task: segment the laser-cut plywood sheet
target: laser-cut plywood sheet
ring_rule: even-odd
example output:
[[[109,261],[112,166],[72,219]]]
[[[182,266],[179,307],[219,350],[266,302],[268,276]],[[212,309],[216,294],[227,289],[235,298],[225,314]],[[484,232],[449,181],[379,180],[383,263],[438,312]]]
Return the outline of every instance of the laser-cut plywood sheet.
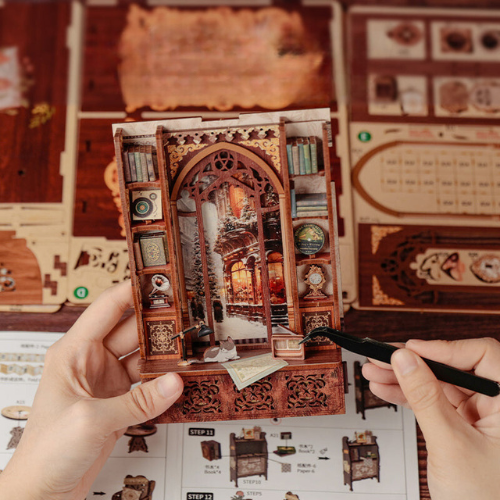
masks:
[[[500,304],[500,255],[497,241],[500,216],[500,129],[494,119],[498,112],[496,71],[500,53],[500,38],[496,37],[499,16],[483,11],[469,12],[423,9],[397,10],[357,7],[350,12],[351,47],[356,42],[359,50],[351,55],[349,69],[352,83],[350,135],[354,217],[358,240],[358,263],[359,297],[355,307],[372,308],[497,312]]]
[[[66,300],[83,305],[109,285],[127,277],[126,256],[117,197],[111,124],[128,120],[152,119],[160,109],[168,116],[235,116],[240,112],[282,108],[331,107],[334,144],[331,163],[338,194],[340,246],[345,303],[355,301],[363,267],[354,252],[354,240],[361,224],[441,225],[479,227],[492,232],[498,222],[498,176],[496,145],[500,140],[495,121],[499,111],[498,63],[500,22],[493,11],[460,12],[452,10],[349,7],[344,20],[336,2],[319,5],[305,1],[295,8],[224,6],[155,6],[81,4],[77,2],[2,4],[3,28],[0,33],[0,127],[8,132],[0,137],[4,154],[0,160],[7,177],[0,187],[0,222],[2,226],[0,308],[43,306],[53,310]],[[28,260],[11,251],[19,244],[36,264],[27,276]],[[238,71],[241,59],[259,69],[250,76]],[[223,52],[206,35],[217,28],[219,45],[226,45]],[[17,26],[21,23],[31,26],[29,39]],[[173,90],[162,99],[157,86]],[[147,51],[140,50],[153,39],[157,43]],[[343,30],[349,33],[349,40],[344,44]],[[170,66],[162,62],[168,53]],[[197,27],[182,31],[177,26]]]
[[[118,50],[120,61],[118,68],[120,86],[128,113],[146,107],[156,110],[175,109],[181,107],[205,107],[222,111],[240,108],[284,109],[294,105],[312,107],[330,100],[331,85],[329,81],[332,73],[326,73],[328,59],[317,35],[311,31],[312,25],[297,11],[289,11],[279,8],[249,9],[234,9],[227,7],[185,10],[166,7],[144,9],[132,4],[127,14],[125,27],[120,36]],[[324,27],[314,25],[315,29]]]
[[[0,33],[0,125],[4,133],[0,139],[4,154],[0,160],[7,177],[0,188],[0,222],[4,231],[0,240],[0,310],[56,310],[65,300],[85,305],[107,287],[128,277],[127,258],[119,205],[111,125],[118,121],[143,119],[142,113],[168,109],[177,116],[226,113],[283,108],[327,107],[337,110],[333,65],[333,24],[340,7],[334,2],[319,6],[310,1],[291,9],[263,6],[216,5],[147,7],[133,4],[105,5],[98,2],[26,3],[21,6],[7,1],[0,7],[3,27]],[[18,26],[32,26],[27,32]]]

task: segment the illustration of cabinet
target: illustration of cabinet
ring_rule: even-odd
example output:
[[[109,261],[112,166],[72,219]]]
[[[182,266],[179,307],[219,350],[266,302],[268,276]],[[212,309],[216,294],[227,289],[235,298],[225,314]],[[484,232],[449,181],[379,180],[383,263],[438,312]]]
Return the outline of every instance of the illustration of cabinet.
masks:
[[[356,413],[361,413],[364,421],[365,419],[365,410],[370,409],[384,407],[393,408],[397,412],[397,405],[385,401],[372,393],[369,387],[369,381],[362,376],[361,365],[359,361],[355,361],[354,364],[355,389]]]
[[[379,448],[376,440],[376,436],[370,436],[369,442],[360,442],[359,439],[351,441],[345,435],[342,440],[344,485],[348,484],[351,491],[353,491],[352,482],[370,478],[377,478],[377,481],[380,482],[380,469]]]
[[[264,476],[267,481],[268,461],[268,455],[267,442],[265,438],[266,433],[262,432],[259,439],[247,439],[237,438],[234,433],[230,433],[230,480],[235,482],[235,486],[238,487],[238,478],[258,475]]]

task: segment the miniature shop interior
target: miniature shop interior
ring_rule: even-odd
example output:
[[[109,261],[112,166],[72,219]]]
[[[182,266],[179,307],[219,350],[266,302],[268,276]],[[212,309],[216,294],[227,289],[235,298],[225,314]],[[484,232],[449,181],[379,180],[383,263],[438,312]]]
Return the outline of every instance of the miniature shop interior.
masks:
[[[201,121],[172,120],[117,124],[113,126],[121,196],[129,253],[141,354],[141,380],[149,380],[166,372],[179,372],[187,386],[183,396],[158,422],[223,420],[344,413],[344,379],[340,348],[324,337],[304,346],[298,345],[303,336],[319,325],[342,329],[343,316],[336,221],[335,190],[329,159],[329,109],[244,115],[239,120]],[[256,381],[250,386],[239,391],[227,373],[223,363],[236,358],[235,369],[243,361],[260,363],[266,353],[276,358],[291,360],[278,372]],[[302,212],[298,199],[315,203]]]
[[[27,1],[0,1],[0,171],[0,329],[5,331],[66,332],[89,304],[106,289],[129,278],[134,286],[134,306],[141,357],[138,369],[143,382],[173,370],[185,380],[185,392],[175,406],[146,427],[127,430],[128,450],[146,450],[165,423],[344,414],[346,397],[356,397],[356,410],[362,419],[381,411],[398,418],[402,413],[371,396],[359,368],[342,360],[342,350],[324,338],[300,345],[300,340],[315,327],[328,326],[356,336],[385,341],[497,337],[500,297],[500,7],[495,0],[294,0],[195,2],[151,0]],[[345,490],[377,481],[380,436],[345,434]],[[268,464],[262,458],[269,435],[240,442],[236,434],[231,482],[243,481],[245,468],[254,467],[264,478]],[[0,376],[38,377],[42,362],[0,358]],[[125,496],[150,499],[155,485],[153,477],[123,474]],[[12,442],[17,444],[30,404],[7,403]],[[428,500],[425,445],[418,429],[421,498]],[[203,453],[214,460],[220,450],[208,436]],[[255,456],[247,463],[240,447],[250,447]],[[358,378],[349,387],[345,374],[355,369]],[[285,438],[279,453],[292,452]],[[356,473],[370,475],[357,483]]]

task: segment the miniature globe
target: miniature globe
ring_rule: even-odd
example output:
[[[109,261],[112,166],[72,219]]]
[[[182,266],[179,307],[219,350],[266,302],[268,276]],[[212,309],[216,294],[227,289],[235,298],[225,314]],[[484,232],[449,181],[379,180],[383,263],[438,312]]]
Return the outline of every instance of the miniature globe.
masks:
[[[325,243],[325,234],[321,227],[315,224],[310,223],[300,226],[295,232],[294,237],[295,245],[299,252],[306,255],[310,255],[318,253]]]

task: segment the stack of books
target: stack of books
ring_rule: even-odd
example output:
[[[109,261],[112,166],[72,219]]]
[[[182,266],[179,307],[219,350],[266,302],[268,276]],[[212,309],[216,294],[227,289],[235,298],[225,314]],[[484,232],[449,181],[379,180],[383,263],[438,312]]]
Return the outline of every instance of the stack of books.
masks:
[[[290,175],[302,175],[317,174],[319,170],[319,166],[318,147],[319,139],[313,135],[309,137],[299,137],[287,139],[287,151],[288,171]]]
[[[301,217],[305,217],[328,216],[328,212],[327,197],[326,193],[312,193],[296,194],[294,189],[290,189],[292,216],[294,218]]]
[[[156,151],[154,151],[152,146],[133,146],[123,152],[123,160],[124,166],[125,182],[146,182],[158,180],[158,168]]]

